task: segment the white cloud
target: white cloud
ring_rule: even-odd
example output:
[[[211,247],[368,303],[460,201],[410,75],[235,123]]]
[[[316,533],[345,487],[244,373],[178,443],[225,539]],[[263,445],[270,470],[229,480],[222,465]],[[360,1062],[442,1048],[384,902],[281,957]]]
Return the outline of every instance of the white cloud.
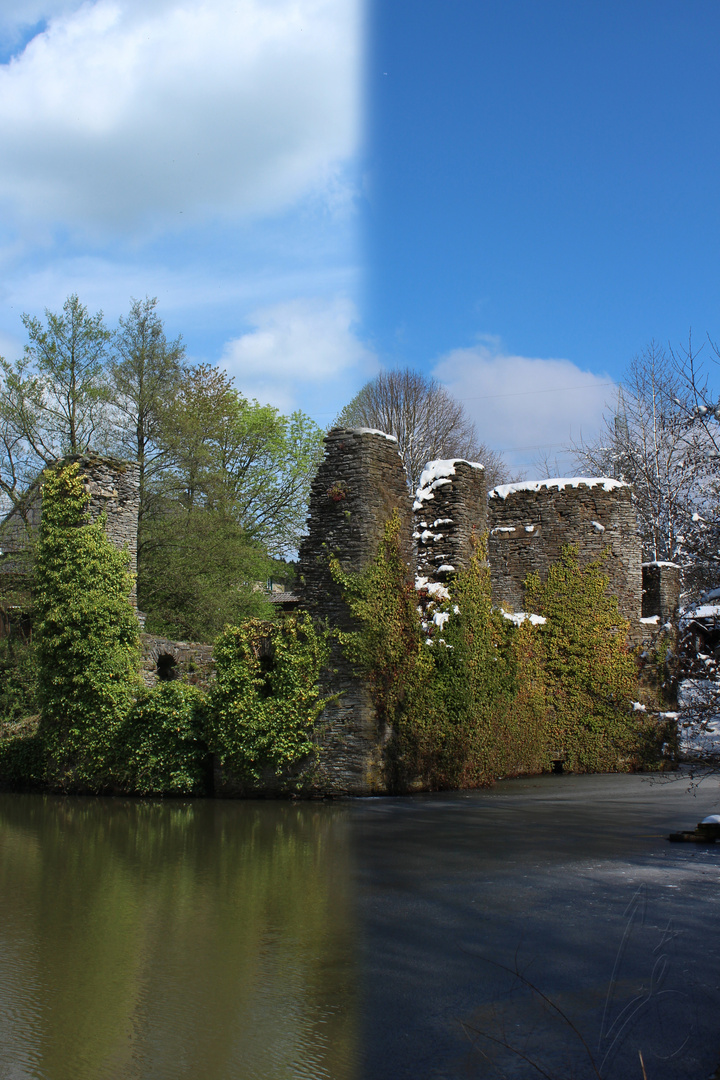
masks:
[[[301,405],[324,425],[340,410],[362,382],[373,376],[377,370],[377,357],[358,339],[355,328],[356,316],[354,304],[346,298],[304,298],[274,305],[255,312],[250,319],[253,330],[227,343],[220,362],[236,379],[240,389],[249,395],[287,409]]]
[[[46,30],[36,35],[8,64],[0,65],[0,201],[28,221],[58,222],[70,228],[141,231],[159,222],[172,227],[211,217],[239,217],[279,211],[322,187],[334,188],[343,164],[356,150],[359,126],[360,0],[99,0],[81,5],[33,4],[33,12],[51,17]]]
[[[487,338],[474,347],[456,349],[440,358],[433,373],[464,406],[476,425],[480,438],[492,448],[502,451],[512,468],[527,475],[532,475],[534,462],[544,457],[556,462],[561,471],[572,467],[571,455],[562,451],[570,442],[589,437],[600,428],[604,411],[616,392],[611,376],[585,371],[569,360],[522,357],[505,353],[496,339]]]

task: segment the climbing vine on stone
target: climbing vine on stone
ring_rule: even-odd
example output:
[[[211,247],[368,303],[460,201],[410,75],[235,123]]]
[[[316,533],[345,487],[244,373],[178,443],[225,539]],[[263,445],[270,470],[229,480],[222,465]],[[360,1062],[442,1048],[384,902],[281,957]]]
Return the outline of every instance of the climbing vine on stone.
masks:
[[[387,524],[376,559],[359,575],[345,573],[336,559],[331,561],[332,575],[340,584],[359,629],[340,636],[347,655],[368,679],[378,715],[391,727],[396,786],[401,790],[416,784],[433,787],[470,787],[488,783],[498,776],[547,769],[560,756],[576,771],[638,767],[644,762],[641,730],[629,709],[635,683],[635,666],[626,646],[627,624],[619,617],[616,600],[607,594],[607,580],[599,562],[580,568],[575,550],[567,549],[544,583],[532,576],[527,583],[527,606],[542,617],[511,616],[493,606],[485,546],[480,542],[467,566],[446,587],[418,578],[413,589],[398,546],[399,521],[396,515]]]
[[[35,573],[36,648],[41,735],[48,757],[48,782],[60,790],[98,790],[105,786],[115,733],[129,709],[139,685],[139,625],[129,597],[132,582],[126,553],[117,550],[107,539],[102,521],[92,521],[88,511],[89,497],[75,462],[43,473],[43,509]]]
[[[631,711],[631,700],[636,694],[637,677],[636,664],[627,646],[628,622],[619,615],[617,598],[607,593],[608,577],[603,572],[604,557],[580,567],[576,547],[568,546],[563,551],[560,561],[550,567],[545,582],[535,573],[526,581],[526,606],[546,617],[546,622],[537,628],[546,704],[547,741],[550,753],[565,760],[568,767],[575,771],[612,770],[637,764],[643,751],[638,739],[639,727]]]
[[[319,684],[320,673],[329,656],[328,635],[314,627],[308,615],[272,623],[252,619],[237,627],[227,627],[217,640],[214,649],[216,680],[211,690],[208,726],[208,743],[223,764],[248,781],[258,780],[266,768],[278,773],[310,756],[315,748],[314,735],[315,724],[328,700],[321,695]]]

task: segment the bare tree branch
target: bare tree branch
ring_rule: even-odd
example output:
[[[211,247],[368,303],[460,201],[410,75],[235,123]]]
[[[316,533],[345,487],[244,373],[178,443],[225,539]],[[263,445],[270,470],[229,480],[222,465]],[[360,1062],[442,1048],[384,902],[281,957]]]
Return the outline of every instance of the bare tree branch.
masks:
[[[334,426],[360,426],[378,429],[396,437],[410,487],[415,490],[427,461],[443,458],[464,458],[485,464],[488,489],[508,480],[508,469],[500,455],[490,450],[479,440],[473,422],[466,416],[463,406],[452,398],[438,381],[410,369],[401,369],[382,373],[364,386],[338,416]]]

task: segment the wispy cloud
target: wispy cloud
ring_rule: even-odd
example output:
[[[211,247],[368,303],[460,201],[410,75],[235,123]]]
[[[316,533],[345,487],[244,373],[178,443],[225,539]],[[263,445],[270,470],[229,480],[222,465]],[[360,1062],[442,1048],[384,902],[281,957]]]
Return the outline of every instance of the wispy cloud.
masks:
[[[359,118],[360,0],[167,0],[99,0],[85,4],[33,3],[33,16],[50,20],[9,63],[0,66],[0,199],[10,216],[36,228],[39,222],[101,234],[183,227],[188,221],[275,213],[311,192],[327,188],[330,200],[338,200],[338,174],[357,146]],[[16,16],[15,29],[28,20]]]
[[[236,378],[239,388],[247,394],[285,409],[303,407],[325,427],[352,395],[359,384],[375,374],[378,366],[375,354],[357,337],[355,305],[347,298],[337,297],[333,299],[307,298],[278,304],[256,311],[250,318],[251,330],[226,344],[221,360],[222,365]]]
[[[501,450],[513,469],[528,476],[540,470],[539,459],[546,458],[562,472],[572,468],[572,456],[564,452],[569,443],[592,435],[601,425],[603,413],[616,392],[611,376],[586,371],[568,359],[523,357],[506,353],[498,339],[486,336],[475,346],[453,350],[439,359],[433,373],[464,406],[474,421],[481,439],[494,449]]]

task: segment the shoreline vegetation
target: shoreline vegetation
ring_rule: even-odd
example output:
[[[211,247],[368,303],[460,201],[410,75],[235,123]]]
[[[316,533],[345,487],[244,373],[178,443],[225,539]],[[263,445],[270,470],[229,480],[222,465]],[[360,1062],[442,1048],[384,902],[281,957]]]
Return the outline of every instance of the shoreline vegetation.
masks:
[[[312,773],[323,711],[322,673],[335,638],[369,687],[377,715],[390,734],[385,750],[394,792],[482,787],[501,777],[563,768],[575,772],[626,771],[665,768],[673,761],[676,737],[672,723],[632,706],[638,697],[638,661],[627,645],[628,626],[608,590],[602,559],[580,568],[576,550],[567,548],[544,582],[532,575],[525,584],[528,615],[493,609],[484,548],[480,542],[468,566],[440,591],[409,580],[398,542],[399,519],[389,520],[376,559],[359,575],[344,574],[337,561],[330,566],[358,627],[353,632],[332,632],[301,612],[270,623],[253,617],[223,630],[214,646],[215,678],[204,690],[175,680],[147,689],[140,679],[139,625],[129,597],[132,583],[125,556],[106,539],[103,520],[91,521],[87,508],[89,498],[75,463],[44,471],[43,510],[33,572],[33,630],[26,640],[3,641],[0,699],[0,784],[7,789],[80,793],[190,796],[213,794],[213,763],[218,762],[259,794],[264,775],[291,775],[283,794],[324,794],[301,784]],[[653,685],[645,687],[650,707],[662,709],[662,656]]]

